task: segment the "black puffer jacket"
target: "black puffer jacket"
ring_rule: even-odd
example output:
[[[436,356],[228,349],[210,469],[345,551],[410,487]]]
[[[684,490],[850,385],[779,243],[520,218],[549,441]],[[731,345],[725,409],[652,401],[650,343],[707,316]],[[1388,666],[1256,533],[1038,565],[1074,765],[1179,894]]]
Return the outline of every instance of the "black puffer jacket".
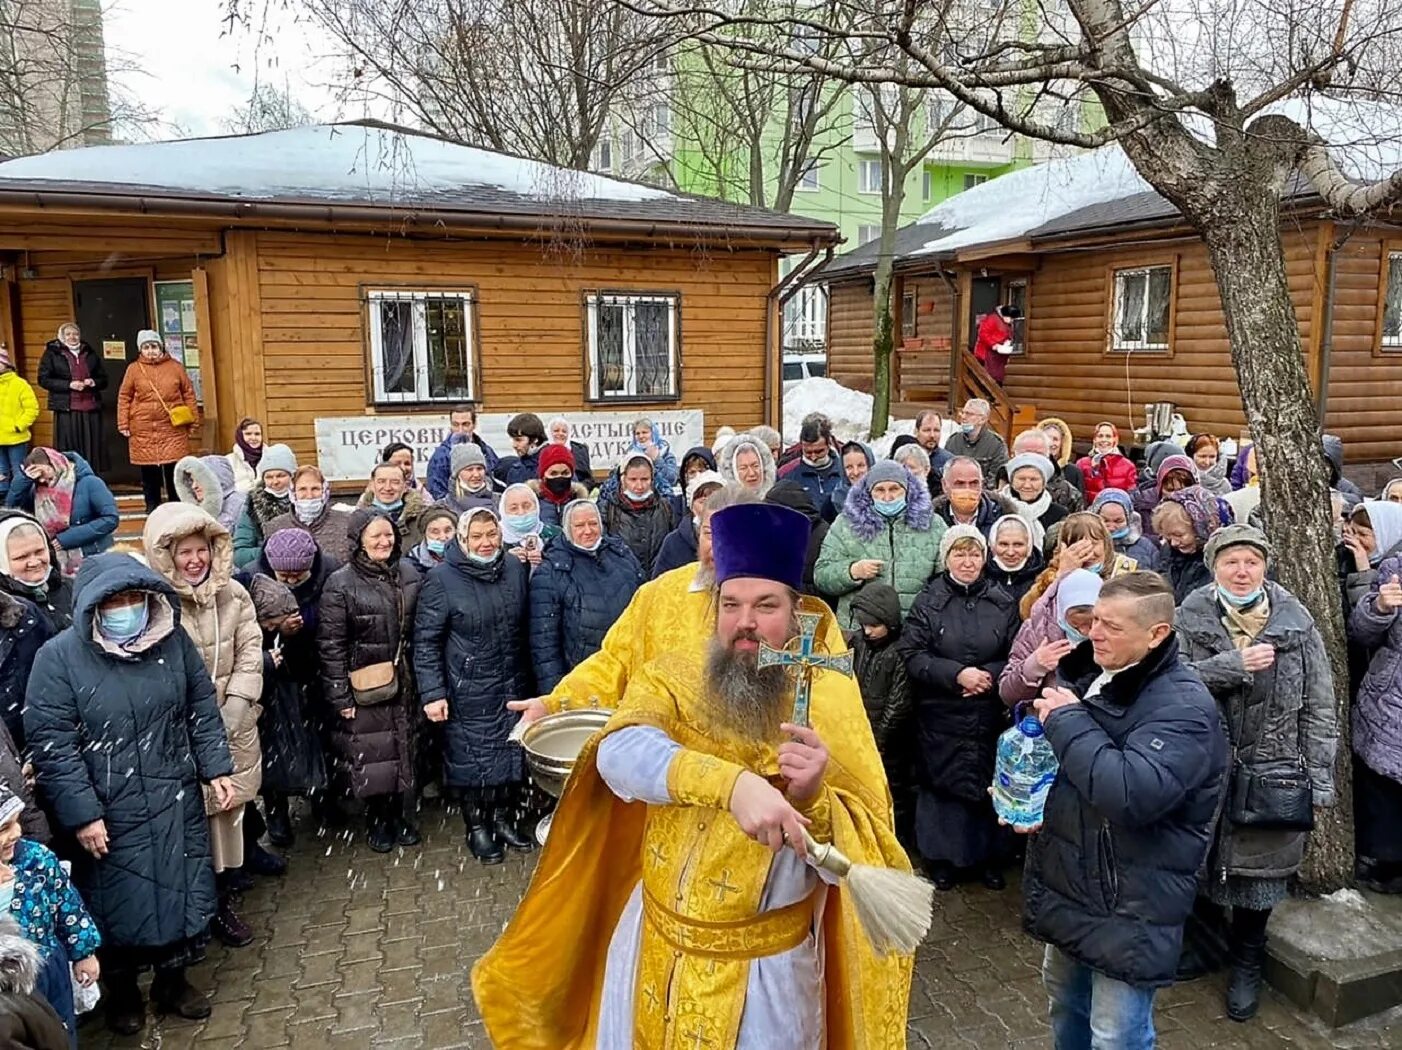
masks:
[[[1169,580],[1173,588],[1175,604],[1181,606],[1193,592],[1213,582],[1212,574],[1207,567],[1201,550],[1192,554],[1185,554],[1166,544],[1160,547],[1158,557],[1158,571]]]
[[[515,557],[503,556],[487,567],[468,560],[459,543],[450,543],[444,562],[427,574],[415,620],[415,664],[421,705],[447,698],[448,714],[444,738],[444,780],[453,787],[476,788],[515,783],[524,779],[523,751],[507,739],[518,716],[506,708],[506,701],[532,696],[527,634],[529,569]]]
[[[829,523],[822,518],[809,490],[795,480],[781,479],[774,484],[765,495],[765,502],[787,507],[801,513],[809,520],[811,528],[805,560],[803,580],[803,594],[821,598],[814,581],[814,569],[830,527]]]
[[[74,858],[74,880],[102,932],[106,946],[165,946],[203,933],[215,913],[217,901],[201,782],[232,774],[233,767],[213,684],[198,649],[180,624],[180,604],[173,590],[155,573],[127,554],[105,554],[85,559],[77,576],[74,625],[43,646],[34,662],[24,715],[41,789],[59,825],[71,832],[101,818],[107,825],[110,852],[99,861],[79,850]],[[146,592],[152,612],[144,635],[128,651],[116,652],[94,639],[94,618],[102,600],[132,589]]]
[[[412,679],[411,634],[420,576],[409,562],[400,558],[396,528],[396,551],[387,562],[373,563],[361,549],[361,537],[371,521],[384,516],[362,509],[351,514],[347,533],[352,537],[352,561],[332,574],[321,595],[319,639],[325,694],[332,711],[332,736],[339,768],[357,799],[413,790],[414,782],[414,740],[420,718]],[[398,658],[398,696],[374,706],[358,706],[353,720],[339,716],[339,712],[355,705],[348,677],[351,671]]]
[[[1017,603],[1003,590],[982,577],[970,586],[955,582],[946,571],[930,582],[917,598],[908,617],[900,645],[910,679],[919,740],[921,781],[936,794],[970,803],[984,803],[993,778],[996,738],[1008,724],[1008,713],[997,692],[997,683],[1020,625]],[[992,685],[986,693],[965,697],[956,676],[967,667],[981,668],[991,676]]]
[[[621,491],[612,491],[600,497],[599,508],[605,532],[621,539],[635,555],[647,578],[651,578],[653,567],[664,541],[673,528],[674,520],[671,505],[654,491],[645,502],[635,504],[622,495]]]
[[[1116,674],[1097,695],[1058,709],[1046,720],[1045,733],[1061,765],[1047,799],[1042,830],[1030,838],[1024,881],[1024,926],[1029,934],[1054,945],[1077,961],[1118,980],[1143,988],[1174,983],[1184,923],[1192,907],[1222,791],[1228,748],[1216,702],[1193,670],[1180,661],[1177,641],[1171,635],[1139,663]],[[1062,660],[1057,676],[1082,697],[1100,674],[1086,643]]]
[[[70,411],[72,391],[69,385],[73,380],[71,353],[58,339],[48,341],[40,360],[36,381],[48,394],[48,406],[51,411]],[[94,382],[93,391],[101,401],[101,392],[108,388],[109,380],[102,357],[85,341],[80,343],[79,354],[84,358],[89,376]]]
[[[1026,563],[1018,570],[1008,571],[999,566],[990,553],[985,568],[985,576],[1004,590],[1017,602],[1021,601],[1046,566],[1046,562],[1040,550],[1033,549]]]
[[[551,691],[568,672],[599,649],[605,635],[644,581],[640,566],[630,549],[616,537],[604,536],[597,551],[584,551],[559,536],[548,542],[540,564],[530,578],[530,653],[534,666],[536,685],[541,694]]]
[[[21,754],[26,750],[26,739],[22,715],[28,683],[36,656],[43,644],[56,634],[33,604],[23,599],[0,593],[0,716]]]

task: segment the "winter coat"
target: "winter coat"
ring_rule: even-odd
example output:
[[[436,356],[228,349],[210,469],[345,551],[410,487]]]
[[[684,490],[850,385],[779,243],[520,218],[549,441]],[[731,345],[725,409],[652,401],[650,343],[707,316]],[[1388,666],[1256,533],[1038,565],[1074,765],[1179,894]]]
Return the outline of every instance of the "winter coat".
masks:
[[[1140,570],[1157,571],[1163,548],[1133,529],[1130,535],[1123,540],[1112,540],[1116,552],[1135,561]]]
[[[42,645],[57,634],[30,601],[0,593],[0,716],[20,754],[24,754],[26,741],[22,714],[26,690],[35,658]]]
[[[360,537],[375,515],[357,511],[347,529],[354,532],[352,561],[332,574],[322,593],[319,643],[326,700],[334,712],[331,734],[338,761],[355,797],[365,798],[414,790],[415,731],[421,718],[412,677],[412,629],[421,576],[408,562],[396,557],[385,563],[372,563],[360,548]],[[398,696],[374,706],[357,706],[354,719],[345,719],[338,712],[355,706],[349,679],[350,671],[398,659]]]
[[[538,501],[540,520],[546,528],[560,531],[564,527],[561,518],[564,508],[569,502],[588,499],[589,494],[584,485],[576,481],[571,483],[571,490],[564,502],[556,502],[549,498],[549,494],[543,491],[543,484],[539,478],[526,483]]]
[[[33,389],[27,381],[11,367],[0,372],[0,446],[10,446],[28,443],[32,437],[32,426],[38,416],[39,410],[38,402]]]
[[[1115,674],[1093,698],[1085,695],[1100,674],[1087,644],[1063,659],[1058,674],[1083,700],[1052,712],[1043,727],[1060,765],[1047,799],[1040,833],[1029,837],[1023,885],[1025,931],[1105,975],[1138,987],[1162,987],[1174,982],[1185,922],[1197,894],[1199,874],[1211,841],[1227,764],[1228,744],[1216,703],[1195,672],[1179,659],[1177,642],[1171,635],[1137,664]]]
[[[742,433],[730,439],[721,449],[717,457],[718,472],[729,482],[740,484],[735,472],[734,461],[738,452],[745,447],[750,447],[755,450],[760,462],[761,474],[760,495],[766,492],[776,479],[777,468],[771,452],[762,441],[747,433]]]
[[[638,561],[629,548],[615,536],[604,536],[597,551],[583,551],[562,537],[550,541],[530,582],[529,648],[538,692],[551,692],[565,674],[599,649],[605,634],[630,602],[634,593],[645,579]]]
[[[200,507],[232,533],[241,518],[247,502],[247,495],[237,488],[229,457],[212,455],[200,457],[187,456],[177,462],[175,473],[176,492],[181,502]],[[195,484],[203,491],[203,499],[196,498]]]
[[[236,445],[234,449],[222,457],[228,464],[234,481],[235,490],[246,496],[255,486],[259,480],[256,468],[249,463],[242,449]]]
[[[823,519],[831,524],[839,515],[852,486],[847,479],[844,468],[837,485],[825,504],[820,507]],[[868,445],[859,442],[868,470],[875,464],[874,454]],[[933,467],[927,480],[927,484],[935,482],[937,474]],[[937,494],[931,488],[931,499]],[[840,463],[843,457],[840,452],[838,457]]]
[[[47,392],[47,400],[50,411],[67,412],[71,407],[72,390],[69,385],[73,380],[72,365],[72,352],[56,339],[48,341],[40,360],[37,373],[37,384]],[[108,388],[109,380],[102,357],[87,342],[80,342],[78,353],[85,361],[89,377],[95,384],[89,391],[100,398],[101,392]]]
[[[489,478],[487,486],[480,494],[469,494],[461,496],[453,493],[437,501],[434,505],[446,507],[459,516],[471,509],[482,508],[489,509],[496,513],[502,493],[494,489]]]
[[[671,570],[698,560],[698,547],[699,541],[693,516],[689,513],[684,513],[676,527],[666,536],[655,560],[650,578],[654,579]]]
[[[267,538],[271,533],[268,526],[271,521],[291,513],[291,498],[279,499],[267,491],[261,480],[248,495],[245,507],[233,531],[233,555],[235,567],[242,569],[256,561],[261,555]]]
[[[669,503],[654,491],[644,503],[634,503],[618,493],[609,498],[601,493],[599,507],[603,526],[607,533],[621,539],[634,554],[647,578],[651,577],[652,571],[664,541],[673,528],[673,513]]]
[[[235,805],[250,802],[258,793],[261,782],[262,757],[257,729],[263,689],[262,637],[251,597],[241,584],[233,580],[233,551],[227,530],[199,509],[182,503],[163,504],[148,516],[143,532],[143,547],[148,564],[180,597],[181,625],[194,642],[212,678],[234,765]],[[173,552],[182,538],[204,533],[211,548],[211,566],[206,580],[192,586],[176,569]],[[212,795],[207,800],[210,814],[219,812]]]
[[[1021,622],[1004,668],[998,682],[998,694],[1008,706],[1037,699],[1044,687],[1053,683],[1055,669],[1043,671],[1031,662],[1032,654],[1044,642],[1067,638],[1065,632],[1057,621],[1055,602],[1060,580],[1056,579],[1034,602],[1026,619]]]
[[[71,833],[101,818],[109,831],[109,854],[98,861],[82,850],[74,856],[74,879],[109,946],[166,946],[204,932],[217,907],[205,806],[199,785],[234,772],[215,689],[197,647],[180,623],[180,602],[174,591],[154,572],[127,554],[109,554],[85,559],[77,575],[74,625],[46,644],[36,658],[25,709],[25,724],[42,790],[59,825]],[[130,589],[148,592],[151,611],[148,627],[137,642],[122,649],[95,636],[96,608],[110,596]]]
[[[1381,613],[1377,607],[1378,588],[1394,574],[1402,575],[1402,557],[1390,556],[1382,561],[1370,588],[1353,608],[1348,623],[1349,640],[1355,646],[1372,654],[1359,686],[1351,717],[1353,751],[1374,771],[1402,784],[1402,621],[1396,611]]]
[[[1330,486],[1350,498],[1361,501],[1365,496],[1360,488],[1353,482],[1343,476],[1344,454],[1344,446],[1341,436],[1325,433],[1322,437],[1323,451],[1329,473]]]
[[[117,398],[118,430],[129,433],[129,459],[134,466],[172,464],[190,454],[191,435],[198,430],[200,415],[194,387],[183,365],[166,354],[158,363],[132,362],[127,369]],[[175,427],[170,422],[170,410],[183,405],[194,414],[195,422],[191,426]]]
[[[8,1050],[70,1050],[73,1039],[52,1007],[35,988],[45,964],[43,949],[8,924],[0,929],[0,1046]]]
[[[1118,452],[1110,452],[1098,457],[1084,456],[1077,461],[1077,466],[1083,475],[1086,499],[1091,502],[1106,488],[1118,488],[1130,494],[1135,493],[1138,482],[1138,473],[1132,461]]]
[[[483,452],[486,470],[489,477],[495,472],[499,459],[495,450],[478,435],[474,433],[470,438],[451,433],[443,439],[430,456],[425,479],[425,486],[433,499],[441,501],[453,491],[451,472],[451,454],[454,447],[470,440]]]
[[[14,893],[9,909],[9,916],[24,932],[26,937],[50,955],[56,953],[71,964],[94,955],[102,941],[98,928],[82,899],[52,851],[26,836],[16,843],[11,865],[14,870]]]
[[[809,492],[791,479],[781,479],[766,493],[765,502],[790,508],[803,514],[810,522],[810,530],[804,568],[802,593],[821,598],[814,579],[814,571],[830,526],[818,513],[817,505]]]
[[[481,788],[517,783],[525,779],[522,748],[507,739],[518,717],[505,706],[508,701],[533,695],[527,638],[529,569],[517,559],[503,554],[489,567],[470,562],[460,544],[450,544],[444,564],[431,571],[423,582],[414,623],[414,663],[421,706],[446,698],[449,718],[444,726],[444,782],[457,788]]]
[[[1308,769],[1316,806],[1332,806],[1334,793],[1333,769],[1338,733],[1331,665],[1322,638],[1310,614],[1292,594],[1269,580],[1263,585],[1271,608],[1267,625],[1255,641],[1275,648],[1275,662],[1262,672],[1248,672],[1226,629],[1215,583],[1193,592],[1179,609],[1174,622],[1182,660],[1195,670],[1218,703],[1232,746],[1234,762],[1251,769],[1284,761],[1300,762]],[[1298,871],[1309,833],[1234,826],[1224,813],[1218,823],[1212,863],[1214,875],[1281,879]]]
[[[358,508],[372,511],[389,517],[395,524],[399,532],[403,551],[408,551],[424,540],[420,523],[421,514],[432,504],[422,488],[411,488],[406,490],[403,496],[403,505],[396,513],[391,514],[374,506],[373,492],[368,488],[357,503]]]
[[[1160,548],[1156,571],[1166,577],[1173,586],[1175,604],[1181,606],[1191,593],[1213,582],[1212,572],[1206,567],[1202,550],[1189,554],[1184,554],[1166,543]]]
[[[980,504],[972,524],[976,527],[987,537],[994,523],[1001,517],[1018,513],[1013,501],[996,492],[986,491],[981,494]],[[941,494],[933,502],[933,513],[951,528],[956,523],[949,497]]]
[[[850,567],[856,561],[873,558],[884,562],[876,579],[893,586],[900,597],[903,612],[908,612],[925,584],[941,569],[940,542],[947,528],[933,513],[927,492],[917,477],[907,471],[907,505],[902,516],[887,520],[876,511],[866,479],[851,489],[841,516],[834,522],[825,538],[813,572],[816,586],[823,595],[836,599],[839,624],[848,630],[856,626],[851,614],[851,596],[862,585],[850,575]]]
[[[1046,486],[1055,504],[1070,513],[1077,512],[1086,509],[1087,503],[1081,488],[1083,481],[1079,470],[1074,464],[1063,467],[1058,467]]]
[[[8,728],[0,722],[0,782],[23,801],[25,807],[21,814],[21,829],[24,837],[47,845],[52,840],[52,832],[44,809],[36,802],[35,793],[27,784],[24,774],[24,760]],[[19,711],[22,712],[24,698],[21,694]]]
[[[936,794],[969,803],[984,803],[993,777],[997,736],[1009,725],[1009,714],[998,696],[996,685],[1019,625],[1017,605],[1009,594],[982,577],[967,587],[956,582],[944,572],[921,592],[910,612],[899,645],[910,681],[919,742],[921,782]],[[991,675],[994,687],[977,696],[964,696],[956,676],[967,667],[977,667]]]
[[[983,316],[978,325],[974,349],[974,356],[984,367],[995,382],[1003,384],[1009,355],[1000,352],[996,349],[999,345],[1011,342],[1014,338],[1014,328],[995,311]]]
[[[525,456],[512,455],[499,458],[495,467],[489,467],[489,475],[496,479],[504,487],[514,484],[524,484],[539,477],[539,454],[544,445],[537,445],[529,450]]]
[[[907,734],[912,708],[911,691],[903,654],[897,644],[900,640],[903,620],[898,597],[891,588],[863,589],[853,596],[853,606],[871,615],[887,628],[889,634],[878,642],[871,641],[860,626],[843,634],[853,657],[853,675],[859,686],[864,706],[879,750],[888,768],[891,752]]]
[[[50,540],[51,560],[49,577],[41,586],[32,586],[24,583],[12,576],[0,573],[0,591],[33,604],[50,629],[50,634],[56,634],[72,623],[72,581],[64,577],[57,556],[57,544]],[[37,520],[30,514],[16,508],[0,509],[0,520],[13,517],[21,517],[31,522],[43,531]]]
[[[284,529],[296,528],[311,534],[322,552],[342,565],[349,561],[351,554],[351,542],[347,535],[350,507],[328,501],[320,515],[309,525],[303,524],[294,512],[283,513],[268,521],[265,526],[264,539]],[[258,551],[261,558],[261,543]]]
[[[1001,568],[990,555],[986,562],[984,575],[1003,589],[1017,602],[1029,591],[1038,576],[1045,567],[1045,560],[1040,551],[1034,549],[1030,552],[1027,562],[1019,569],[1011,571]]]
[[[811,466],[800,458],[792,462],[778,472],[777,479],[795,482],[805,490],[816,510],[826,505],[835,491],[846,482],[839,452],[830,452],[827,465],[821,468]]]
[[[986,424],[976,439],[970,440],[961,430],[951,434],[944,444],[944,450],[952,457],[968,457],[977,461],[982,471],[985,485],[991,487],[999,471],[1009,459],[1007,446],[1002,438]]]
[[[76,452],[67,451],[62,454],[72,463],[75,479],[68,527],[52,537],[63,550],[81,549],[85,556],[100,553],[113,546],[113,536],[119,524],[120,516],[112,492],[92,469],[84,458]],[[6,506],[21,509],[33,516],[35,501],[35,482],[21,471],[12,481]]]

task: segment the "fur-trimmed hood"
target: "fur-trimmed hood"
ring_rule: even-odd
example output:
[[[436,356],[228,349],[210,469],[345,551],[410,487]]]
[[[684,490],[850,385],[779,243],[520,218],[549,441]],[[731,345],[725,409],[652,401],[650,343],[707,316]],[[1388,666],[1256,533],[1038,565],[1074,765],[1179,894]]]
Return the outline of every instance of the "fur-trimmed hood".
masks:
[[[246,501],[246,494],[237,491],[233,469],[226,456],[185,456],[177,462],[174,475],[177,494],[181,502],[199,507],[232,531],[243,511]],[[203,499],[197,499],[194,490],[196,483],[203,492]]]
[[[776,478],[777,468],[772,454],[762,441],[750,434],[746,433],[735,436],[722,448],[717,458],[717,469],[728,482],[739,483],[735,473],[734,462],[737,452],[744,447],[750,447],[756,450],[760,460],[763,480],[760,491],[762,496],[772,486]]]
[[[143,532],[143,547],[149,566],[179,595],[200,605],[210,604],[233,577],[233,545],[229,532],[220,522],[197,507],[183,503],[167,503],[160,506],[148,516]],[[199,585],[192,585],[179,574],[174,561],[174,550],[180,541],[194,534],[203,534],[209,544],[211,555],[209,576]]]
[[[849,521],[854,535],[864,542],[870,541],[881,529],[885,521],[875,508],[870,489],[869,475],[850,489],[842,509],[842,514]],[[902,467],[906,476],[906,507],[901,518],[912,531],[924,532],[930,529],[934,516],[932,503],[926,483],[907,468]]]
[[[0,994],[28,995],[33,993],[42,964],[42,954],[38,945],[26,939],[15,922],[6,916],[0,923]]]

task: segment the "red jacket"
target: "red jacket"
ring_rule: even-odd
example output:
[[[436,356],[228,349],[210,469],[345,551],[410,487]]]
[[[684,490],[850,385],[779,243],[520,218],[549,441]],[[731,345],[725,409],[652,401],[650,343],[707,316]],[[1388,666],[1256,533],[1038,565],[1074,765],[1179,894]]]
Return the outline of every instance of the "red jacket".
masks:
[[[1100,457],[1098,465],[1093,464],[1092,456],[1083,456],[1076,462],[1085,479],[1085,493],[1088,504],[1106,488],[1118,488],[1132,494],[1138,485],[1138,471],[1128,458],[1117,452],[1112,452]]]
[[[979,324],[974,350],[975,357],[983,365],[993,379],[1001,384],[1004,379],[1007,361],[1007,355],[996,352],[993,348],[1002,343],[1012,340],[1014,336],[1013,328],[995,311],[985,315]]]

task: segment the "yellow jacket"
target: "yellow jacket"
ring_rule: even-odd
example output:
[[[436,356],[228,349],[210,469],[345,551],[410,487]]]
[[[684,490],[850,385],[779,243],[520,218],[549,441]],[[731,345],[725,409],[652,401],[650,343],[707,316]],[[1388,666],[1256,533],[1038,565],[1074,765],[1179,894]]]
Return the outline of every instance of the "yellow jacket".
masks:
[[[31,428],[39,413],[38,401],[31,385],[12,369],[0,373],[0,445],[9,446],[30,442],[32,436]]]

